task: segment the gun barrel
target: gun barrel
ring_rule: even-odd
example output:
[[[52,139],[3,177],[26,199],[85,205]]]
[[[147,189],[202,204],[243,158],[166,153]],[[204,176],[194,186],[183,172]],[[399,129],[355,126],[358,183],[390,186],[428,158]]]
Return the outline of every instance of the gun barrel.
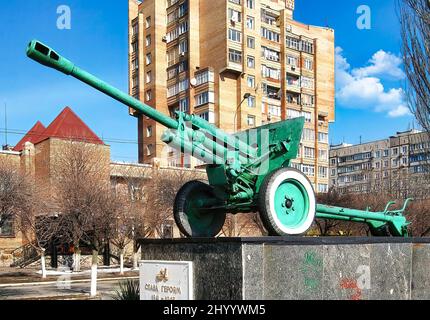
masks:
[[[46,66],[57,70],[67,75],[70,75],[98,90],[118,101],[141,113],[171,129],[177,129],[179,125],[177,121],[169,117],[149,106],[123,92],[82,69],[78,67],[73,63],[60,55],[52,49],[37,40],[32,40],[28,46],[27,51],[27,56],[32,59]]]

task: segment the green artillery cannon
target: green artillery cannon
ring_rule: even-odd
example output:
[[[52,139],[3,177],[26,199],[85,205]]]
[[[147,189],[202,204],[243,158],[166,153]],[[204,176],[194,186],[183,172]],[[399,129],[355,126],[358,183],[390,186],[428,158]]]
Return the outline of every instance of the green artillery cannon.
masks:
[[[312,184],[304,174],[290,166],[292,161],[297,155],[304,125],[304,117],[270,124],[233,135],[229,135],[198,116],[176,111],[174,118],[164,115],[153,108],[126,94],[78,67],[39,41],[34,40],[28,45],[27,52],[28,57],[42,64],[74,77],[169,128],[162,136],[163,142],[180,152],[190,154],[206,163],[206,168],[209,184],[199,181],[188,182],[179,190],[174,203],[174,218],[181,232],[190,237],[214,237],[222,230],[227,214],[259,212],[265,227],[271,235],[283,236],[305,234],[311,226],[315,218],[330,219],[367,223],[373,235],[407,236],[408,223],[403,214],[410,199],[406,201],[402,209],[390,211],[391,201],[383,212],[360,211],[317,204]]]

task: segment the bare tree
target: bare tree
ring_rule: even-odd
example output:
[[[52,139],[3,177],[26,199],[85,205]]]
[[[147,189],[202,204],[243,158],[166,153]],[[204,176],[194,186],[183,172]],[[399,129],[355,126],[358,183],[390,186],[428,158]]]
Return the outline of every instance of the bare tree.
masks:
[[[144,231],[143,238],[151,238],[163,236],[163,226],[172,224],[174,220],[173,217],[173,206],[174,200],[179,189],[187,182],[192,180],[201,179],[203,175],[195,171],[157,169],[153,169],[149,180],[145,181],[143,188],[143,199]]]
[[[59,222],[58,217],[52,209],[47,192],[46,194],[47,189],[39,186],[37,187],[32,180],[26,178],[26,206],[20,210],[17,216],[18,224],[18,228],[27,244],[27,248],[24,250],[32,250],[29,252],[24,252],[24,257],[40,256],[41,266],[42,278],[46,278],[47,274],[46,267],[46,250],[49,244],[59,232]]]
[[[20,171],[19,163],[17,164],[2,156],[0,159],[0,229],[8,221],[13,221],[23,213],[30,211],[32,206],[33,192],[31,180]]]
[[[399,13],[401,25],[402,47],[405,70],[407,77],[407,96],[409,107],[422,127],[428,132],[430,132],[430,65],[429,61],[430,53],[430,4],[429,0],[399,0]]]
[[[100,251],[114,236],[115,221],[121,206],[110,185],[110,172],[108,155],[99,146],[77,142],[65,142],[59,153],[56,162],[52,167],[53,175],[53,191],[54,199],[58,209],[62,234],[62,239],[70,241],[75,246],[75,254],[74,259],[75,271],[79,271],[80,259],[80,247],[81,243],[92,249],[91,286],[91,296],[95,296],[96,292],[98,255]]]

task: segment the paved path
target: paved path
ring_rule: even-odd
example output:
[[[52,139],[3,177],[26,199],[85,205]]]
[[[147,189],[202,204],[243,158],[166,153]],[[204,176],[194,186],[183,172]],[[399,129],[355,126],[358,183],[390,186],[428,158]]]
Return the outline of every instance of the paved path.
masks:
[[[21,284],[17,283],[3,284],[0,285],[0,300],[11,300],[34,299],[48,298],[55,299],[81,298],[84,299],[89,297],[90,285],[90,279],[81,279],[77,280],[67,280],[60,282],[55,281],[51,282],[37,282]],[[98,284],[98,299],[107,300],[112,300],[115,296],[115,291],[118,287],[118,283],[126,278],[99,279]],[[129,277],[127,278],[138,279],[138,277]]]

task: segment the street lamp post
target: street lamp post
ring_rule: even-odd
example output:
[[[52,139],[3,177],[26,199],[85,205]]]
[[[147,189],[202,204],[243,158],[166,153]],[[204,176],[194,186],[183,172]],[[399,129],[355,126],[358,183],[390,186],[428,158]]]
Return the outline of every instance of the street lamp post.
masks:
[[[236,121],[238,110],[239,112],[239,109],[245,100],[249,99],[250,96],[251,98],[251,94],[249,93],[245,93],[245,95],[244,95],[242,100],[238,106],[235,113],[234,120],[234,133],[238,132],[237,131],[237,121]]]

